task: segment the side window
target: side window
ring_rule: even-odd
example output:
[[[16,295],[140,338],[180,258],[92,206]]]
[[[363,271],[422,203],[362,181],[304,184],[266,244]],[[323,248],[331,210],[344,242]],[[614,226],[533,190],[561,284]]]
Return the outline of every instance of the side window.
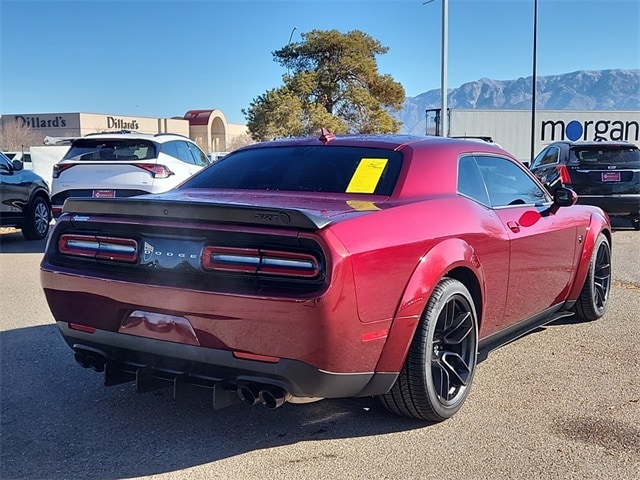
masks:
[[[190,151],[189,147],[187,143],[182,141],[176,141],[176,145],[178,153],[178,159],[186,163],[190,164],[194,164],[194,159]]]
[[[485,184],[475,159],[474,157],[464,157],[459,160],[458,169],[458,192],[484,205],[489,206],[490,203]]]
[[[535,159],[533,163],[532,167],[536,167],[558,163],[559,159],[559,147],[549,147],[542,151]]]
[[[203,167],[209,165],[208,158],[204,152],[202,152],[198,146],[194,144],[188,143],[189,148],[193,157],[195,165],[201,166]]]
[[[3,155],[4,156],[0,156],[0,170],[4,172],[10,172],[11,170],[10,163],[11,163],[8,158]]]
[[[491,206],[498,207],[517,205],[531,205],[540,204],[549,201],[549,197],[522,168],[514,162],[506,158],[487,156],[476,156],[476,161],[487,188]]]
[[[178,159],[178,151],[176,145],[177,142],[173,141],[172,141],[162,144],[162,152],[165,154],[175,158]]]

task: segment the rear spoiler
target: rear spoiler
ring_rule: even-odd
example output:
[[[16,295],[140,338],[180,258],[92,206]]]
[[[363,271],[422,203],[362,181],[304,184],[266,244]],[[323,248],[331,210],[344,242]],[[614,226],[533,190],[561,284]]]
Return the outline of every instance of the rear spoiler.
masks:
[[[174,201],[154,199],[137,199],[133,197],[116,199],[82,198],[69,198],[65,201],[62,212],[72,215],[120,215],[118,216],[173,219],[256,225],[265,225],[317,230],[325,227],[332,222],[324,217],[311,214],[302,210],[264,207],[238,204],[193,202],[187,201]]]

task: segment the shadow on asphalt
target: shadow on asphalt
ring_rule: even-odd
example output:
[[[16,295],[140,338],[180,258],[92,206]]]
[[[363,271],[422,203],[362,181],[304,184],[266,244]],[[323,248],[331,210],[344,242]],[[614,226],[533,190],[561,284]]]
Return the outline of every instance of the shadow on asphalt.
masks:
[[[46,245],[46,239],[31,241],[25,240],[20,230],[5,232],[0,233],[0,253],[43,253]]]
[[[137,477],[176,471],[253,451],[308,441],[381,435],[425,427],[429,424],[395,416],[387,412],[371,398],[332,400],[300,405],[287,404],[274,411],[261,406],[250,407],[243,404],[216,411],[205,396],[196,396],[180,403],[173,401],[170,389],[138,395],[132,383],[105,388],[100,374],[82,368],[75,363],[71,350],[64,342],[55,324],[0,332],[2,384],[0,399],[2,410],[1,420],[0,479],[105,479]],[[291,457],[290,462],[301,461]]]

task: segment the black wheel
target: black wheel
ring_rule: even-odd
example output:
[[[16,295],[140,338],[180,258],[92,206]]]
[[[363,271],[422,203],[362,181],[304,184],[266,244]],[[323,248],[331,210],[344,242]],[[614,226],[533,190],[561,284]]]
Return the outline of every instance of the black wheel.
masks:
[[[599,318],[605,313],[607,306],[611,285],[611,251],[609,242],[605,235],[600,233],[594,247],[586,280],[574,309],[579,318],[586,321],[591,321]]]
[[[631,217],[631,221],[632,225],[635,230],[640,230],[640,215],[635,215]]]
[[[458,281],[450,278],[444,278],[436,287],[423,314],[400,375],[389,392],[379,397],[380,401],[389,411],[402,416],[437,422],[451,417],[460,409],[469,392],[475,370],[477,355],[477,316],[472,298],[466,287]]]
[[[25,239],[30,240],[40,240],[46,237],[48,233],[50,220],[51,220],[50,211],[49,207],[44,199],[40,197],[36,197],[30,206],[28,214],[24,224],[22,227],[22,233]]]

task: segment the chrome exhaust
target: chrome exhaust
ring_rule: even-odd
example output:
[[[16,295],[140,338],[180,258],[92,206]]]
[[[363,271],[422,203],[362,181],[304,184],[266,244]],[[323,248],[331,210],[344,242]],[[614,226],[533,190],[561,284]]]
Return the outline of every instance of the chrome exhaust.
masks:
[[[259,396],[265,406],[270,409],[275,409],[283,405],[288,399],[291,395],[283,389],[279,387],[271,387],[268,389],[264,389],[259,391]]]
[[[238,396],[245,404],[250,405],[255,405],[261,402],[260,395],[259,391],[257,386],[253,385],[242,385],[237,388],[237,392]]]

